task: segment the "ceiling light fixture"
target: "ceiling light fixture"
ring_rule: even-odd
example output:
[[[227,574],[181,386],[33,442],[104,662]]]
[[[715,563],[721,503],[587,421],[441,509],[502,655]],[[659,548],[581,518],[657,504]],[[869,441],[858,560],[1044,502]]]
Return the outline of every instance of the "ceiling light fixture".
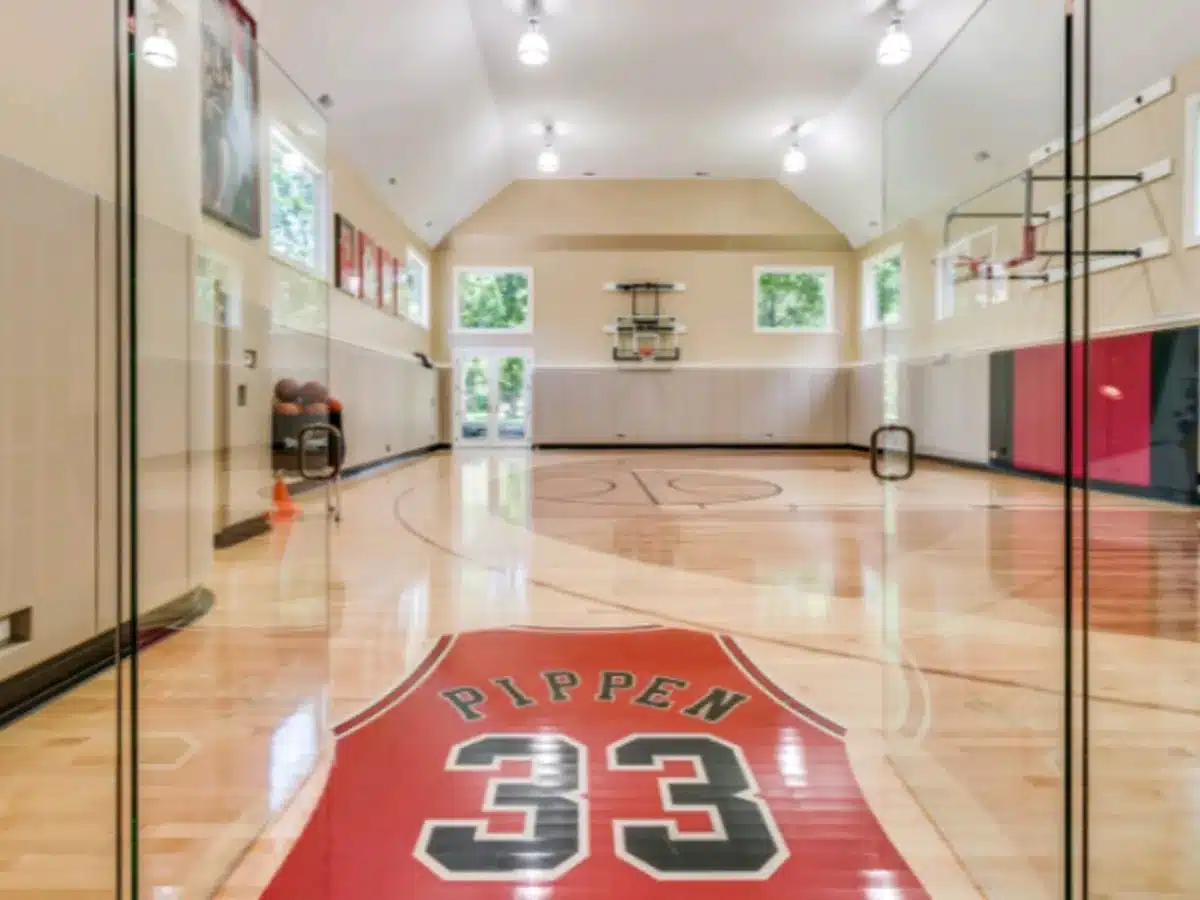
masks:
[[[793,144],[784,157],[783,164],[784,171],[790,174],[797,174],[803,172],[807,167],[807,158],[805,154],[798,145]]]
[[[545,142],[544,147],[537,159],[537,170],[544,174],[555,174],[560,170],[561,164],[559,156],[553,145],[553,141],[556,134],[556,126],[554,122],[548,121],[542,125],[541,129]]]
[[[526,6],[529,28],[522,36],[518,44],[518,60],[526,66],[537,67],[544,65],[548,62],[550,50],[549,44],[544,34],[540,33],[539,26],[541,15],[541,5],[540,0],[529,0]]]
[[[559,121],[551,121],[547,120],[532,123],[529,129],[531,134],[538,136],[542,136],[549,133],[556,137],[560,137],[568,135],[571,130],[570,126],[566,123]]]
[[[903,13],[900,6],[899,0],[892,0],[892,21],[886,33],[879,43],[877,51],[877,63],[881,66],[889,67],[901,65],[909,61],[913,52],[912,38],[903,30]]]
[[[144,40],[142,51],[142,57],[144,62],[152,67],[164,70],[168,70],[176,68],[178,64],[178,54],[176,46],[169,36],[165,27],[158,23],[151,35]]]
[[[788,174],[798,174],[806,170],[808,165],[807,157],[801,148],[799,142],[802,137],[812,134],[816,129],[816,121],[805,122],[791,125],[783,134],[790,134],[792,139],[791,145],[784,156],[782,164],[783,170]]]
[[[537,159],[537,167],[539,171],[544,174],[556,174],[560,169],[560,159],[556,150],[552,147],[547,147],[542,150]]]

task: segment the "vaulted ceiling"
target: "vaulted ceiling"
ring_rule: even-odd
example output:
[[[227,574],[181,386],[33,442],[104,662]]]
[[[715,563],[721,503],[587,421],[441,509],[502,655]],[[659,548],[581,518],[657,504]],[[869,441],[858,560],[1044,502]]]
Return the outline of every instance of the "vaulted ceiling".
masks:
[[[1061,41],[1061,7],[1032,0],[905,0],[916,53],[904,67],[880,68],[874,61],[875,48],[889,20],[883,0],[546,0],[542,29],[551,43],[551,62],[536,69],[520,65],[514,50],[525,25],[521,0],[264,0],[262,43],[311,97],[329,93],[335,103],[328,113],[333,140],[369,177],[414,231],[433,244],[512,180],[539,177],[534,164],[542,142],[530,126],[546,118],[567,123],[571,131],[556,141],[563,163],[558,177],[687,178],[702,170],[714,177],[779,178],[858,245],[872,239],[882,218],[884,117],[907,92],[915,113],[905,132],[914,148],[939,126],[955,136],[955,116],[986,109],[986,95],[996,81],[1030,92],[1029,103],[1053,108],[1056,40]],[[810,167],[798,176],[783,176],[780,163],[789,139],[772,135],[781,122],[820,119],[820,130],[803,140]],[[959,61],[913,83],[964,26],[975,44],[955,43]],[[1053,119],[1049,112],[1017,128],[1013,146],[1042,142]],[[982,136],[969,133],[954,156],[969,160]],[[1196,0],[1156,0],[1155,5],[1187,11],[1200,9]],[[958,104],[939,113],[939,92],[957,90]],[[1009,123],[991,120],[985,126],[1003,135]],[[1108,93],[1119,93],[1129,78],[1117,77]],[[979,176],[960,160],[962,180]],[[1025,78],[1028,53],[1041,54]],[[971,129],[984,125],[968,115]]]

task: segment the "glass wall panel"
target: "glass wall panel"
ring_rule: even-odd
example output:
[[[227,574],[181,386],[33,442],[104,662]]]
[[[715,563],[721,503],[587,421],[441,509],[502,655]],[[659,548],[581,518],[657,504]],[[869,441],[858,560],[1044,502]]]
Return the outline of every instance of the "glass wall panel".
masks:
[[[129,751],[119,727],[119,708],[128,702],[128,683],[119,677],[118,645],[129,645],[128,614],[118,563],[123,546],[119,500],[125,483],[120,464],[118,361],[120,296],[118,92],[115,86],[124,55],[124,12],[112,1],[45,0],[0,5],[0,32],[8,37],[0,80],[0,417],[0,895],[8,897],[113,897],[120,891],[119,767]]]
[[[1193,37],[1200,28],[1200,7],[1193,3],[1157,3],[1141,16],[1123,4],[1089,2],[1079,2],[1079,96],[1075,125],[1093,122],[1089,141],[1075,147],[1076,166],[1093,176],[1090,208],[1076,215],[1076,226],[1092,255],[1089,277],[1076,279],[1082,308],[1078,332],[1083,339],[1076,393],[1080,400],[1078,472],[1090,485],[1080,527],[1081,661],[1081,690],[1087,698],[1086,741],[1086,842],[1081,841],[1080,894],[1093,897],[1190,896],[1200,881],[1200,684],[1200,639],[1195,512],[1197,481],[1197,329],[1200,258],[1192,248],[1197,242],[1200,57]],[[1085,29],[1087,15],[1094,15],[1090,36]]]
[[[135,605],[140,639],[132,676],[136,689],[136,864],[140,897],[204,898],[226,882],[245,886],[257,876],[255,842],[274,833],[282,813],[329,760],[332,742],[328,718],[329,539],[335,495],[327,478],[341,464],[340,417],[329,401],[328,297],[333,215],[323,113],[256,42],[257,25],[240,4],[228,0],[141,7],[130,124],[136,159],[134,382],[137,544]]]
[[[885,184],[880,238],[868,249],[875,265],[867,277],[874,306],[864,311],[860,391],[876,391],[882,424],[872,454],[884,492],[882,579],[885,731],[889,761],[921,807],[929,826],[929,852],[945,855],[945,868],[989,898],[1062,898],[1068,863],[1064,835],[1068,775],[1065,721],[1064,416],[1068,376],[1063,291],[1052,272],[1061,267],[1062,229],[1048,212],[1062,202],[1061,160],[1036,158],[1040,148],[1064,133],[1063,8],[1037,0],[991,0],[972,10],[951,42],[892,109],[884,124]]]

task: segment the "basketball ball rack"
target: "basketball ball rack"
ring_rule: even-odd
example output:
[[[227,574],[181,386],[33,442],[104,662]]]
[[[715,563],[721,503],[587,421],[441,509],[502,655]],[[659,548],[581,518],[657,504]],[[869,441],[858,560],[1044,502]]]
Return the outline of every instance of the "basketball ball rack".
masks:
[[[667,367],[680,361],[682,352],[677,339],[688,330],[675,316],[664,313],[662,307],[663,295],[681,293],[687,288],[684,284],[652,282],[607,283],[603,290],[627,295],[630,303],[629,313],[618,316],[615,324],[604,326],[604,332],[613,337],[612,356],[613,361],[631,369],[644,370]],[[639,307],[639,302],[646,294],[653,297],[652,312]]]

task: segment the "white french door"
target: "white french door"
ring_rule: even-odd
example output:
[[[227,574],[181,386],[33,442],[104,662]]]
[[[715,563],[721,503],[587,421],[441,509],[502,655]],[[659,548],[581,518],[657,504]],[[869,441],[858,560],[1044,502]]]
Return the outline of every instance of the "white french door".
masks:
[[[454,358],[454,444],[459,447],[476,446],[528,446],[531,440],[532,384],[532,353],[525,349],[501,348],[465,348],[457,351]]]

